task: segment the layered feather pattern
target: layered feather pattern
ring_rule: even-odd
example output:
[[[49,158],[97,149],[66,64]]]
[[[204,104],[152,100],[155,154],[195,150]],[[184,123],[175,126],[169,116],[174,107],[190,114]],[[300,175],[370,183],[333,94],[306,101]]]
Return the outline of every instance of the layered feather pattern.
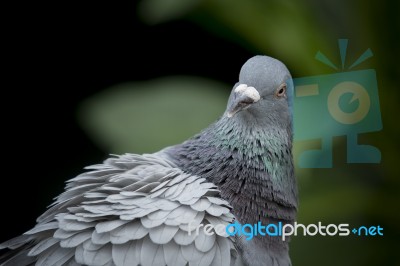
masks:
[[[198,176],[188,174],[177,168],[170,162],[158,155],[139,155],[127,154],[106,160],[103,164],[88,167],[90,171],[70,180],[64,193],[60,195],[52,207],[38,218],[37,226],[24,234],[17,244],[13,240],[3,243],[0,247],[19,248],[21,254],[27,250],[37,265],[144,265],[230,265],[237,256],[233,243],[226,233],[214,229],[219,224],[226,225],[234,220],[228,202],[220,198],[218,189],[213,184]],[[201,224],[211,224],[214,231],[212,236],[206,236],[203,230],[194,231]],[[12,261],[6,261],[3,265],[12,265]]]

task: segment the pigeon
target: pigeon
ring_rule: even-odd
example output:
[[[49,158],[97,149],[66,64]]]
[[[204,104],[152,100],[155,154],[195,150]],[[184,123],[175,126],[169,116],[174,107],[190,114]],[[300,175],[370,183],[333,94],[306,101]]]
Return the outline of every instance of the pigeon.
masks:
[[[68,181],[64,192],[57,197],[55,201],[37,220],[36,226],[22,235],[0,244],[0,249],[7,250],[0,258],[0,265],[114,265],[121,266],[142,265],[216,265],[291,265],[288,242],[276,236],[256,235],[249,241],[242,234],[232,234],[225,229],[233,223],[246,224],[291,224],[295,222],[298,205],[298,195],[292,155],[292,140],[293,136],[292,113],[293,89],[290,73],[284,64],[276,59],[266,56],[253,56],[242,66],[238,81],[233,87],[224,113],[219,119],[201,132],[183,143],[165,148],[153,154],[126,154],[110,157],[101,164],[87,167],[87,171]]]

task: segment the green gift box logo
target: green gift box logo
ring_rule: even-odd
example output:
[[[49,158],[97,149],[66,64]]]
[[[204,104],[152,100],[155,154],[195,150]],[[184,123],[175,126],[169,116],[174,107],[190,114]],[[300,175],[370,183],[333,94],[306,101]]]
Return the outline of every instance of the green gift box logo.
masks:
[[[363,133],[380,131],[382,127],[377,82],[375,69],[341,72],[333,74],[299,78],[293,79],[294,87],[294,113],[293,117],[294,123],[294,141],[300,141],[320,139],[320,149],[306,150],[301,153],[298,158],[298,164],[300,168],[332,168],[332,138],[336,136],[347,136],[347,163],[379,163],[381,159],[381,153],[377,148],[370,145],[359,145],[357,139],[359,134]],[[339,44],[342,66],[343,71],[347,45],[347,40],[340,39]],[[372,56],[372,52],[369,48],[348,68],[350,69]],[[337,70],[336,66],[319,51],[315,58]]]

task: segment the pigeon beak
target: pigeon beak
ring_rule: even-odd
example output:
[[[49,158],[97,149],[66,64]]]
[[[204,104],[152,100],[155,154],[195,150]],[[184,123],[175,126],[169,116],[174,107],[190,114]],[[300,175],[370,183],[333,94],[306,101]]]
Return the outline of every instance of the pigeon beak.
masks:
[[[259,93],[254,87],[248,86],[245,84],[239,84],[235,89],[233,93],[233,99],[229,105],[227,109],[227,117],[231,117],[238,112],[239,112],[247,108],[252,104],[258,102],[260,99],[260,95]]]

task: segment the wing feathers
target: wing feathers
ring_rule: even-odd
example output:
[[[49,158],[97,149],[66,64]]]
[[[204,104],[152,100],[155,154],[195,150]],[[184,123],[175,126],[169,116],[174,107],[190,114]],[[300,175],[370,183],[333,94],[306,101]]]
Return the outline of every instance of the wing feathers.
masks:
[[[202,226],[196,233],[197,226],[210,224],[214,226],[227,224],[233,219],[228,202],[221,199],[215,185],[203,178],[185,173],[159,155],[137,155],[128,154],[108,159],[103,164],[89,167],[90,171],[68,181],[67,191],[60,195],[55,203],[38,220],[38,224],[24,235],[1,244],[0,248],[19,248],[32,242],[32,247],[28,249],[30,261],[36,261],[38,265],[115,265],[120,266],[143,265],[229,265],[233,242],[226,234],[219,235],[212,229],[213,235],[205,234]],[[21,262],[26,253],[20,252],[9,261],[15,263]]]

